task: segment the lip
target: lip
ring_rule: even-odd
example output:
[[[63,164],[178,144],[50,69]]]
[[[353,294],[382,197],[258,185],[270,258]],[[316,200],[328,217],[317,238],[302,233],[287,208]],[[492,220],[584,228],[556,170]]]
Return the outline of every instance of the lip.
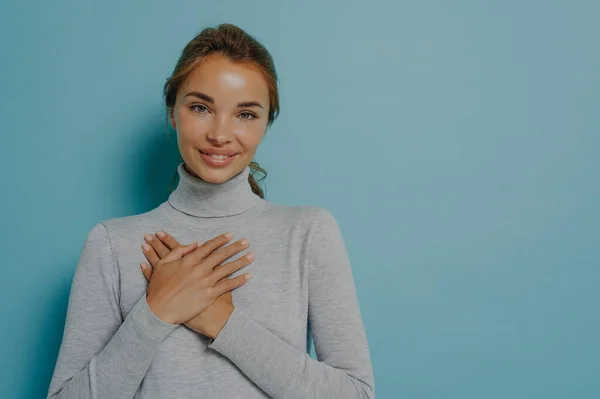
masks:
[[[199,151],[205,154],[214,154],[232,156],[236,155],[238,152],[228,149],[222,149],[211,147],[204,149],[200,149]]]
[[[199,151],[202,158],[206,163],[212,166],[219,167],[223,167],[228,165],[231,164],[236,157],[237,155],[230,156],[226,159],[222,160],[216,159],[209,155],[208,155],[201,151]]]

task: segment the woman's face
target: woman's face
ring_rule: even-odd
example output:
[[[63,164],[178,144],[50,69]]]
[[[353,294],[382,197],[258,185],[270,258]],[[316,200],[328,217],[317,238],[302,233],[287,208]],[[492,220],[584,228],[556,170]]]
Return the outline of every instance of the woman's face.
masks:
[[[267,128],[269,105],[269,94],[267,84],[258,71],[242,65],[233,63],[221,56],[210,56],[196,67],[179,89],[174,107],[170,112],[171,124],[177,132],[179,150],[189,173],[210,183],[222,183],[241,172],[252,160]],[[213,153],[229,154],[225,159],[214,159]]]

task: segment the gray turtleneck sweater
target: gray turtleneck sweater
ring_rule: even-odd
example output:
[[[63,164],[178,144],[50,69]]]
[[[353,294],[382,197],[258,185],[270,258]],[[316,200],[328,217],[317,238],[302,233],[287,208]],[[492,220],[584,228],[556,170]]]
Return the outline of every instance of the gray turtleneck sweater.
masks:
[[[190,174],[180,162],[178,169],[180,182],[167,200],[149,212],[99,222],[89,231],[76,267],[71,287],[64,333],[47,398],[185,399],[190,398],[248,399],[261,398],[290,399],[325,398],[329,399],[374,398],[374,378],[367,341],[345,244],[336,221],[326,208],[311,206],[287,206],[274,204],[255,195],[248,182],[249,167],[222,184],[209,183]],[[247,238],[256,257],[252,263],[230,276],[251,272],[254,278],[232,292],[233,312],[216,338],[212,340],[182,325],[164,323],[150,309],[146,301],[146,281],[138,265],[146,259],[141,250],[143,234],[165,230],[182,243],[207,240],[227,231],[234,232],[234,239]],[[309,324],[318,361],[308,355]]]

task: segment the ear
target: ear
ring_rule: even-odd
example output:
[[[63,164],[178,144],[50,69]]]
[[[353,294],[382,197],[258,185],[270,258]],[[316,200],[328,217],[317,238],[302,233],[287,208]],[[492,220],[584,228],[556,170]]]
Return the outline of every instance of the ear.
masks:
[[[173,128],[173,129],[177,130],[175,117],[174,114],[174,107],[173,107],[169,109],[169,116],[171,125]]]

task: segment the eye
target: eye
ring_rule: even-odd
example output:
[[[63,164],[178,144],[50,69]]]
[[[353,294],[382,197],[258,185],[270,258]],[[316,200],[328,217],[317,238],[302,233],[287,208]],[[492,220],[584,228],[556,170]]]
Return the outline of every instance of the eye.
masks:
[[[208,108],[202,104],[195,104],[191,106],[190,105],[190,110],[191,109],[196,112],[203,113],[205,113],[205,111],[208,111]],[[200,110],[196,110],[197,106],[199,109]]]
[[[241,119],[252,120],[256,118],[256,117],[253,113],[249,112],[243,112],[239,115],[243,118]]]

